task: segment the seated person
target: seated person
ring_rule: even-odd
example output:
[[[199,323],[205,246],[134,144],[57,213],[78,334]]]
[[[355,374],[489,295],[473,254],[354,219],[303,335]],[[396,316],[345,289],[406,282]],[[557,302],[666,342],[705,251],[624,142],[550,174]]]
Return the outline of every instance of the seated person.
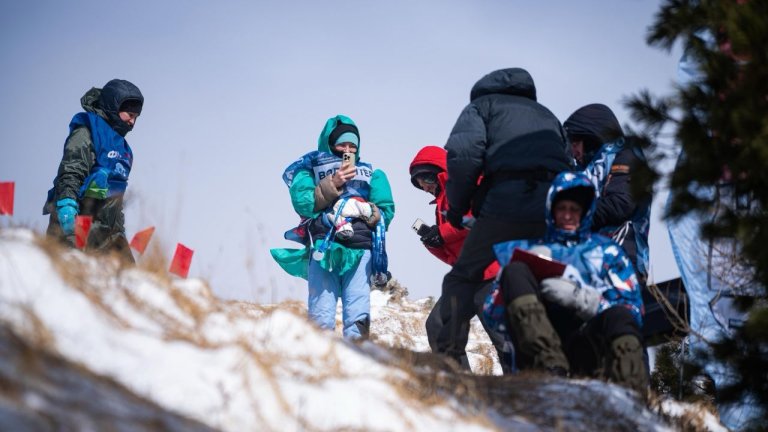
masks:
[[[547,234],[540,240],[515,240],[498,244],[494,248],[500,263],[505,264],[497,284],[501,294],[507,315],[510,336],[517,350],[517,365],[520,369],[531,368],[544,370],[560,375],[577,375],[605,378],[645,394],[649,380],[644,365],[641,333],[643,306],[635,271],[623,250],[612,239],[591,233],[590,226],[595,207],[595,189],[585,174],[576,172],[565,172],[558,175],[550,188],[547,199]],[[563,276],[537,280],[528,265],[510,259],[515,248],[548,255],[553,259],[567,265]]]

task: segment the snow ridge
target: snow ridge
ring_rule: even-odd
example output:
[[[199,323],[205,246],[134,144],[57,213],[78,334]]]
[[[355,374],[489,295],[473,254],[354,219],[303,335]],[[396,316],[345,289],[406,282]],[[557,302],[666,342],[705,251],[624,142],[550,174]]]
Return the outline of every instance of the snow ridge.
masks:
[[[268,305],[218,300],[204,281],[194,279],[182,280],[134,267],[122,268],[108,259],[92,257],[50,244],[27,229],[0,230],[0,324],[25,342],[33,353],[56,356],[115,382],[143,400],[206,426],[227,431],[264,430],[325,430],[418,431],[447,430],[480,431],[504,429],[527,430],[587,426],[589,410],[569,412],[552,407],[545,410],[524,404],[526,399],[556,398],[558,394],[579,399],[586,392],[602,396],[613,413],[625,417],[619,424],[637,430],[668,430],[670,426],[621,388],[596,381],[570,381],[528,376],[502,378],[491,345],[478,322],[474,322],[468,352],[474,370],[481,375],[462,374],[429,353],[423,325],[433,300],[412,301],[391,292],[372,291],[372,341],[356,344],[315,327],[305,319],[305,305],[298,302]],[[16,404],[51,419],[45,405],[27,406],[21,393]],[[539,396],[498,404],[511,394],[528,389]]]

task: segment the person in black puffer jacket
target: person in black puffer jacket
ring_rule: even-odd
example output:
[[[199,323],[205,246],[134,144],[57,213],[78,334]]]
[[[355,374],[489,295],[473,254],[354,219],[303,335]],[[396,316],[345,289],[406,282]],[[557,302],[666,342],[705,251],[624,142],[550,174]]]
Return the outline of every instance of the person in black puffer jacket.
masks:
[[[454,266],[445,277],[442,286],[440,316],[444,324],[436,340],[436,350],[459,361],[465,353],[470,321],[475,312],[473,298],[476,292],[485,285],[483,271],[494,261],[493,244],[509,240],[541,237],[545,232],[544,220],[547,192],[556,174],[571,168],[567,139],[560,123],[554,114],[536,101],[536,90],[531,75],[521,67],[494,71],[480,79],[471,90],[470,101],[458,118],[446,145],[448,174],[446,189],[448,208],[446,218],[455,227],[463,227],[463,216],[471,210],[477,217]]]
[[[592,226],[593,231],[612,238],[621,245],[629,257],[638,274],[638,278],[643,285],[647,278],[649,254],[648,241],[651,198],[637,199],[632,195],[631,181],[632,173],[646,163],[642,150],[630,139],[626,138],[614,113],[606,105],[594,103],[584,106],[575,111],[564,124],[578,168],[584,170],[598,188],[599,196]]]

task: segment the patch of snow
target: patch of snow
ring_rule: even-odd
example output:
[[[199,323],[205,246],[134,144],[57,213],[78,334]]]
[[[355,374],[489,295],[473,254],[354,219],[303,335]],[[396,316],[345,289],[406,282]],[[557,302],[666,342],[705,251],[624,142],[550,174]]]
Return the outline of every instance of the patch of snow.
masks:
[[[684,418],[693,419],[699,424],[700,429],[706,430],[712,432],[728,432],[728,428],[722,425],[715,415],[699,406],[688,403],[676,401],[671,399],[666,399],[660,402],[660,410],[666,415],[671,417],[680,419]]]
[[[30,340],[39,340],[45,347],[100,374],[114,378],[139,395],[189,417],[224,430],[299,430],[311,425],[315,429],[416,430],[455,429],[475,431],[491,430],[488,423],[465,415],[445,404],[425,405],[404,392],[408,375],[399,369],[379,363],[348,342],[313,326],[304,317],[280,309],[256,314],[243,312],[241,306],[212,299],[201,281],[172,279],[169,284],[136,268],[113,274],[107,268],[75,251],[64,251],[57,265],[88,265],[87,278],[72,281],[58,273],[54,260],[33,242],[34,237],[17,230],[0,232],[0,315],[13,329]],[[191,305],[197,305],[199,316],[194,316]]]
[[[107,260],[93,258],[73,250],[41,246],[33,232],[22,229],[0,229],[0,320],[32,346],[55,353],[95,373],[112,378],[137,395],[184,416],[221,430],[397,430],[420,431],[445,430],[480,431],[503,429],[528,431],[542,429],[536,415],[519,409],[531,402],[519,399],[512,410],[476,408],[436,385],[436,394],[427,401],[419,396],[417,374],[444,374],[419,365],[410,370],[399,368],[390,347],[425,353],[430,351],[424,326],[434,299],[411,300],[378,290],[371,291],[371,340],[356,344],[340,338],[340,329],[334,332],[320,330],[306,319],[306,306],[296,302],[277,305],[261,305],[217,300],[203,280],[171,278],[135,268],[119,269]],[[664,431],[671,429],[627,389],[595,380],[559,380],[534,381],[531,399],[558,402],[546,407],[549,417],[566,419],[568,425],[588,424],[592,414],[581,401],[585,394],[601,402],[604,409],[643,430]],[[474,372],[488,375],[501,375],[496,353],[477,318],[472,319],[467,353]],[[715,417],[699,407],[664,400],[658,408],[666,417],[695,419],[700,430],[725,431]],[[26,404],[33,407],[45,402],[31,395]]]

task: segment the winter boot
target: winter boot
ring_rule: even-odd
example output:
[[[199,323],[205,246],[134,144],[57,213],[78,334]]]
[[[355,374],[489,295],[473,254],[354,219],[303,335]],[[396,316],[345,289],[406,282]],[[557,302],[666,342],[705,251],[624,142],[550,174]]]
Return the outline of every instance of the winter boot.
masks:
[[[611,381],[621,384],[638,392],[643,396],[646,396],[649,383],[645,367],[642,345],[637,337],[633,335],[624,335],[618,337],[611,342],[610,347],[610,353],[608,377]]]
[[[507,308],[512,329],[519,347],[520,352],[532,359],[532,367],[549,371],[560,376],[566,376],[569,370],[569,364],[563,352],[560,339],[548,318],[544,307],[535,295],[527,294],[514,299]]]
[[[361,335],[361,340],[365,340],[369,339],[370,335],[370,318],[366,316],[364,319],[359,320],[354,323]]]

